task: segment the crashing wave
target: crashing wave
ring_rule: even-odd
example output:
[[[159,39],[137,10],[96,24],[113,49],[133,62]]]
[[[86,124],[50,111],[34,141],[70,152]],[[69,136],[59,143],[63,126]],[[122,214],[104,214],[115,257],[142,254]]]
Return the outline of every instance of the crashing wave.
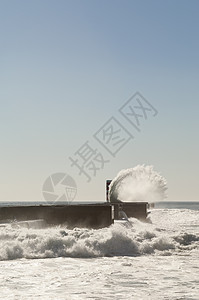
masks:
[[[153,166],[138,165],[138,166],[120,171],[116,177],[112,180],[109,191],[109,200],[112,202],[119,201],[130,202],[128,201],[135,202],[133,201],[140,202],[154,202],[162,200],[166,198],[167,184],[166,179],[154,170]]]

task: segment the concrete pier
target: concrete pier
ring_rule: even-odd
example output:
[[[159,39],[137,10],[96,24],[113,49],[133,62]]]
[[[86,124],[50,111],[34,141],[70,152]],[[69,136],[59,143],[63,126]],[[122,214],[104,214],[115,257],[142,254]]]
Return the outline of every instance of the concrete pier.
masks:
[[[46,205],[34,206],[18,206],[0,207],[0,221],[2,222],[8,220],[11,222],[18,221],[24,221],[41,219],[45,220],[47,224],[52,225],[61,225],[66,224],[69,228],[80,227],[94,228],[95,229],[110,226],[114,222],[113,217],[112,211],[112,207],[110,203],[105,203],[103,204],[89,204],[67,205],[54,205],[50,206]]]
[[[44,220],[49,226],[60,225],[65,225],[70,228],[79,227],[93,228],[96,229],[105,227],[109,226],[115,222],[113,221],[121,218],[120,213],[122,210],[125,214],[129,218],[133,217],[144,221],[147,217],[147,212],[148,202],[119,202],[115,202],[96,203],[91,204],[51,205],[20,206],[16,206],[0,207],[0,223],[11,222],[15,222],[37,220]]]

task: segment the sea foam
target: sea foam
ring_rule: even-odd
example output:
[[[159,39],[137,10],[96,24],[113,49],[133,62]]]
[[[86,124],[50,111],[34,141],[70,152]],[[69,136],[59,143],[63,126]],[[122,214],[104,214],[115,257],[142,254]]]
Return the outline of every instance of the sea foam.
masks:
[[[36,229],[34,225],[32,229],[30,223],[27,228],[19,225],[18,227],[11,224],[6,224],[5,227],[0,227],[0,260],[7,260],[23,258],[31,259],[34,258],[54,258],[58,257],[87,258],[99,257],[122,256],[162,255],[176,255],[198,249],[199,243],[199,234],[190,231],[182,226],[185,215],[185,212],[179,210],[175,212],[167,210],[165,215],[165,210],[153,210],[151,214],[152,223],[144,223],[132,218],[127,222],[117,222],[109,227],[96,230],[83,228],[75,228],[71,230],[66,227],[57,227]],[[186,218],[192,218],[194,223],[198,221],[199,211],[191,211],[186,210]]]

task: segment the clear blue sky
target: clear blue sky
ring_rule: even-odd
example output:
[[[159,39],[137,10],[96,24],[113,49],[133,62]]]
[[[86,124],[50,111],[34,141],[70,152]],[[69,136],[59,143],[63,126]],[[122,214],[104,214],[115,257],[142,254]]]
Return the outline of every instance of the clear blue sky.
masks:
[[[150,164],[168,180],[168,195],[170,200],[199,200],[198,178],[199,146],[198,132],[199,126],[198,114],[199,110],[199,1],[170,0],[104,1],[86,0],[82,1],[44,0],[0,0],[0,123],[1,144],[0,151],[0,200],[42,200],[42,187],[46,178],[53,173],[62,172],[70,174],[75,180],[78,188],[77,199],[104,200],[105,178],[113,178],[121,169],[132,167],[138,164]],[[127,144],[113,157],[92,137],[112,116],[121,122],[125,128],[133,134],[135,138]],[[140,133],[133,129],[129,123],[121,117],[118,110],[137,90],[154,106],[158,113],[156,117],[150,117],[144,122]],[[71,166],[70,157],[75,157],[75,152],[87,141],[110,161],[87,183],[84,175],[79,176],[77,168]]]

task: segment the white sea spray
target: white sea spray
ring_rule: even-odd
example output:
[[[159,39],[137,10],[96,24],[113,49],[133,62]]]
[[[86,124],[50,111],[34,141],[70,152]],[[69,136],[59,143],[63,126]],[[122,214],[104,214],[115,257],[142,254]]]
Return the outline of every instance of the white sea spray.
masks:
[[[167,190],[167,183],[165,178],[155,171],[153,166],[138,165],[137,167],[122,170],[118,173],[116,177],[112,180],[109,191],[109,200],[116,199],[126,202],[142,202],[140,201],[153,202],[164,200],[167,196],[166,192]]]

